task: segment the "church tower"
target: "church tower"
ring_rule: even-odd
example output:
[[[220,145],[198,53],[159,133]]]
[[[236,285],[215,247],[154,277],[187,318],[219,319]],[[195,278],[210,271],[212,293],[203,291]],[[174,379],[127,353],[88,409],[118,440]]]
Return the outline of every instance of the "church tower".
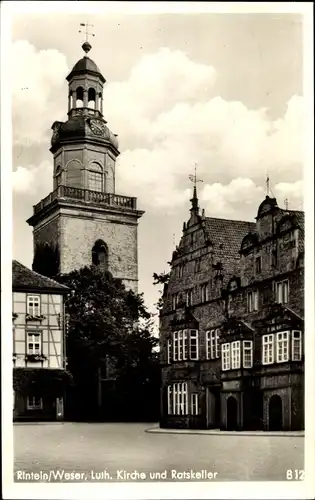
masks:
[[[97,66],[87,55],[91,48],[90,42],[85,42],[82,46],[85,56],[77,62],[68,76],[68,119],[64,122],[55,121],[52,126],[51,152],[54,160],[53,171],[53,191],[33,207],[33,214],[27,221],[33,228],[34,254],[34,270],[40,271],[49,262],[50,268],[55,272],[67,273],[93,263],[112,273],[114,277],[121,278],[126,286],[137,292],[138,276],[137,231],[138,219],[145,213],[136,209],[136,198],[118,195],[115,190],[115,164],[119,153],[117,136],[111,132],[103,115],[103,87],[106,81]]]

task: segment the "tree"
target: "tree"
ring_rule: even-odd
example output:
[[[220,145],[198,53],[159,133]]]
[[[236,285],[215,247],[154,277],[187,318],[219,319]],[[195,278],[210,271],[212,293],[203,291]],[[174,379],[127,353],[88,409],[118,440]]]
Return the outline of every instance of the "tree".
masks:
[[[150,316],[145,307],[142,295],[138,295],[126,289],[121,280],[113,277],[110,272],[104,272],[95,266],[83,268],[65,275],[57,276],[59,282],[69,287],[71,291],[66,301],[67,327],[66,343],[68,367],[73,376],[82,405],[78,404],[78,411],[83,412],[82,406],[88,407],[90,415],[97,412],[97,387],[100,370],[110,365],[114,377],[105,376],[110,380],[114,379],[114,384],[109,382],[108,386],[114,387],[112,397],[118,398],[120,394],[128,393],[132,395],[141,393],[144,398],[145,392],[143,386],[153,384],[155,388],[154,397],[159,398],[156,380],[159,376],[156,360],[153,351],[156,341],[151,333]]]
[[[167,272],[163,272],[159,274],[153,272],[153,276],[154,282],[153,280],[153,285],[163,285],[163,289],[164,290],[160,291],[160,296],[157,303],[156,304],[158,311],[162,311],[161,310],[163,306],[163,299],[166,293],[170,277],[170,272],[166,273]]]

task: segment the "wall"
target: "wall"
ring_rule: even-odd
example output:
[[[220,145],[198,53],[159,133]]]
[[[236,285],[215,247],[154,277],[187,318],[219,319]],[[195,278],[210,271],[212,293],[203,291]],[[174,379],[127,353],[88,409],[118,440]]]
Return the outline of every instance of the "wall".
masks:
[[[12,311],[18,315],[13,322],[13,353],[16,353],[16,359],[14,362],[14,367],[49,368],[64,368],[63,321],[63,299],[62,295],[52,294],[41,294],[41,313],[44,317],[41,321],[37,320],[32,321],[26,320],[25,316],[27,311],[26,293],[18,292],[13,292],[13,302]],[[40,332],[42,335],[42,353],[48,358],[43,361],[39,362],[30,362],[25,360],[25,356],[27,352],[26,335],[28,331]],[[30,294],[31,295],[40,295],[35,293]]]

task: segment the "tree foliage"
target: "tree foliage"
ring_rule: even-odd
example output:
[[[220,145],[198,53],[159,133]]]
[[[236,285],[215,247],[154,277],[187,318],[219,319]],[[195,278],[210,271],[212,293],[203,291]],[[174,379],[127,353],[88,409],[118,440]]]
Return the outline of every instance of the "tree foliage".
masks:
[[[91,266],[57,277],[59,282],[69,287],[70,292],[66,300],[67,330],[66,341],[68,368],[73,375],[75,382],[81,393],[95,400],[97,380],[100,368],[110,360],[110,365],[114,374],[116,393],[119,387],[120,393],[136,393],[141,387],[142,394],[145,386],[154,386],[155,397],[159,399],[158,390],[159,369],[157,357],[154,350],[157,340],[152,336],[151,329],[150,315],[145,308],[143,296],[126,289],[121,280],[113,277],[111,273],[102,271],[97,266]]]
[[[59,247],[57,244],[37,243],[35,249],[33,262],[32,269],[36,272],[45,276],[52,278],[56,276],[59,272],[60,262],[60,254]]]
[[[156,285],[161,285],[164,287],[163,288],[160,292],[160,296],[157,303],[156,304],[158,311],[161,311],[163,306],[163,298],[166,292],[170,277],[170,272],[166,273],[167,272],[163,272],[159,274],[153,272],[153,284]]]

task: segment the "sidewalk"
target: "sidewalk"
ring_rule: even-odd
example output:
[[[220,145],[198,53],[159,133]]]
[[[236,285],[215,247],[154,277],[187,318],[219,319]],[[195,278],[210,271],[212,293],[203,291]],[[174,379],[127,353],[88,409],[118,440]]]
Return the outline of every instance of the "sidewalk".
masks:
[[[260,437],[269,436],[295,437],[304,437],[304,431],[222,431],[218,429],[206,429],[202,430],[196,429],[171,429],[156,427],[145,430],[149,433],[174,434],[182,434],[203,435],[242,436],[262,436]]]

